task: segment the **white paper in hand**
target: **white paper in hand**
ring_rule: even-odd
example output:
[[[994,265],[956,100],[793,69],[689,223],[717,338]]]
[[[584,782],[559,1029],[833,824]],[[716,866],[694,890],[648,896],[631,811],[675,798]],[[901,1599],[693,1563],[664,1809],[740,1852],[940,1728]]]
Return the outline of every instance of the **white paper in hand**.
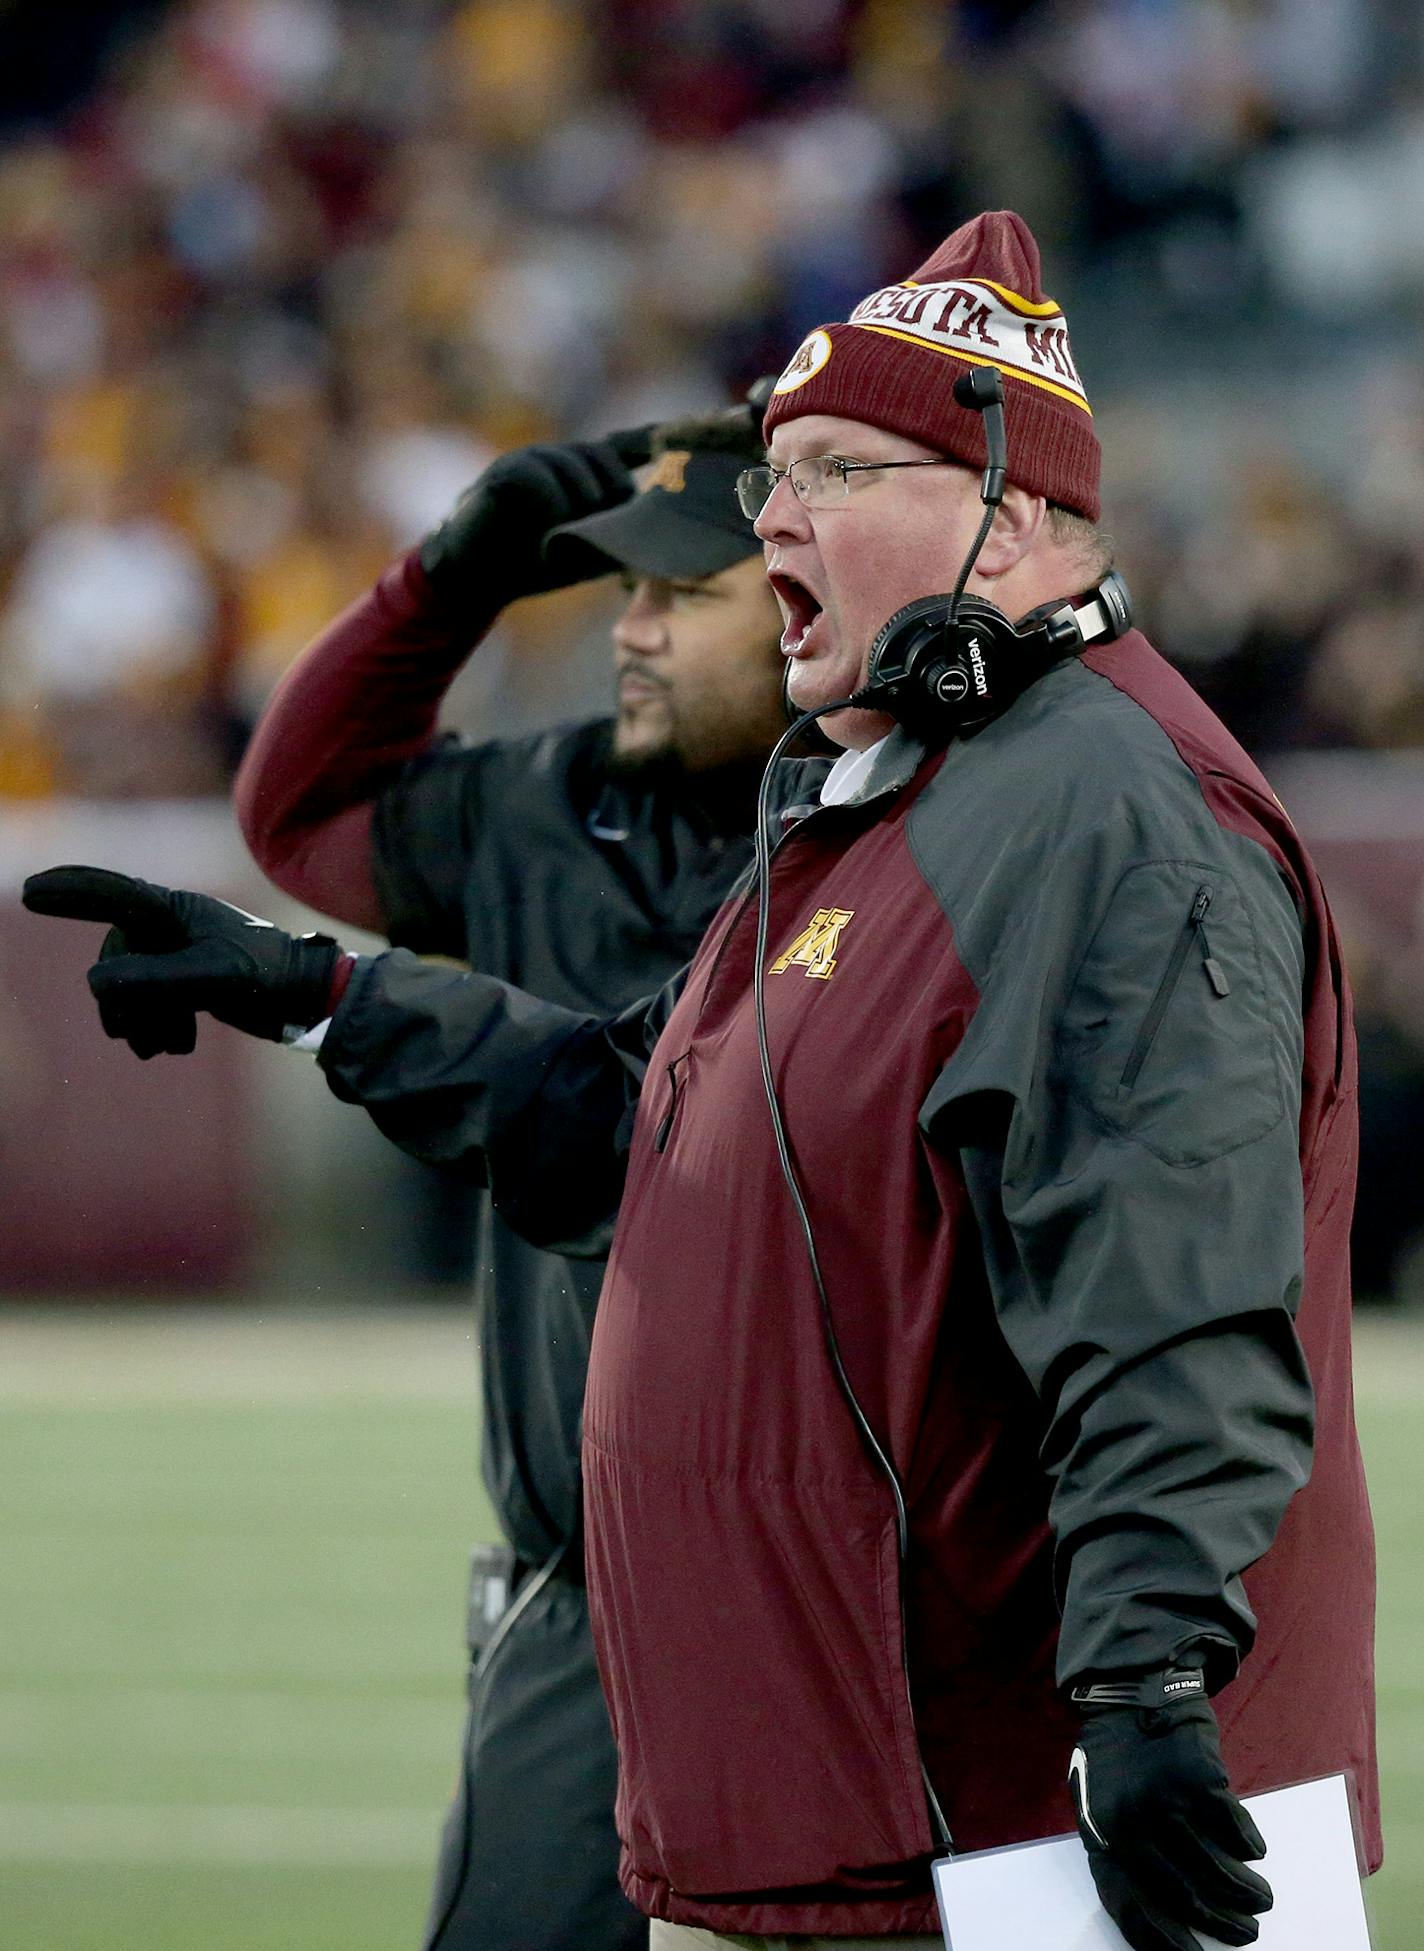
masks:
[[[1074,1835],[969,1854],[935,1863],[934,1880],[946,1945],[954,1951],[1123,1951],[1125,1942],[1099,1902],[1081,1841]],[[1244,1800],[1267,1846],[1267,1858],[1257,1866],[1273,1887],[1274,1908],[1261,1918],[1256,1951],[1371,1951],[1345,1777],[1339,1775],[1251,1797]],[[1219,1951],[1217,1939],[1200,1938],[1204,1951]]]

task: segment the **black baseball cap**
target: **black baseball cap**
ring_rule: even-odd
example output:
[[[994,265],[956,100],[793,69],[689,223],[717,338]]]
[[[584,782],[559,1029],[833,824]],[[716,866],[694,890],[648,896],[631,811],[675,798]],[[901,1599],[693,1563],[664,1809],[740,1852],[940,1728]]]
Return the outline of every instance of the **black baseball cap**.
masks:
[[[750,463],[745,455],[727,451],[672,446],[656,456],[640,476],[634,495],[620,504],[550,531],[542,552],[552,568],[578,579],[624,569],[638,576],[684,579],[713,575],[761,552],[761,543],[737,505],[736,478]]]

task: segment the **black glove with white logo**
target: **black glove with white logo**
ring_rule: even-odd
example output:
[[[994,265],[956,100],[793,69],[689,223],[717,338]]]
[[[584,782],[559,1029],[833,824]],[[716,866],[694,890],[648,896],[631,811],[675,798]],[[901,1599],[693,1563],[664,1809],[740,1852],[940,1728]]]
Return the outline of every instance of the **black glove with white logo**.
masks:
[[[466,491],[449,517],[427,536],[420,549],[421,566],[439,598],[450,612],[484,616],[519,598],[541,593],[605,572],[599,567],[551,568],[542,555],[544,540],[553,529],[623,503],[635,492],[632,470],[650,460],[652,427],[616,432],[597,442],[531,445],[500,456]]]
[[[1080,1832],[1101,1902],[1133,1951],[1201,1951],[1193,1930],[1234,1946],[1248,1945],[1258,1938],[1257,1915],[1271,1908],[1272,1894],[1264,1879],[1245,1865],[1266,1855],[1260,1833],[1231,1791],[1221,1757],[1217,1724],[1199,1671],[1185,1669],[1075,1688],[1071,1697],[1083,1714],[1082,1729],[1068,1775]]]
[[[309,1028],[331,1013],[334,977],[344,953],[332,938],[316,934],[295,937],[214,897],[164,887],[105,869],[63,865],[28,877],[21,898],[33,913],[112,924],[88,979],[106,1034],[127,1042],[139,1058],[192,1052],[196,1041],[196,1012],[203,1011],[248,1034],[280,1042],[287,1031]]]

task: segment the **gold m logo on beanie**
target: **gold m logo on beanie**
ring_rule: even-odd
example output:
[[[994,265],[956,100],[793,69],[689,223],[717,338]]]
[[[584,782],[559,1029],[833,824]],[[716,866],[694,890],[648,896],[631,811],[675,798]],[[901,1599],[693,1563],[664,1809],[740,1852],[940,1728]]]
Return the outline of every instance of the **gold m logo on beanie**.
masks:
[[[674,494],[683,492],[686,484],[686,469],[692,457],[690,450],[679,450],[669,449],[659,456],[651,471],[640,484],[640,493],[646,493],[656,488]]]
[[[856,306],[849,319],[852,325],[942,352],[972,363],[996,365],[1009,374],[1073,404],[1092,416],[1071,352],[1062,310],[1054,301],[1033,302],[992,281],[970,278],[920,284],[912,281],[878,290]]]
[[[808,978],[829,979],[836,966],[836,952],[842,930],[853,917],[854,912],[832,908],[819,910],[786,951],[771,965],[770,974],[781,974],[794,965],[803,967]]]
[[[807,336],[784,370],[773,389],[773,395],[785,395],[803,385],[823,369],[829,360],[833,349],[829,335],[824,330],[816,330]]]

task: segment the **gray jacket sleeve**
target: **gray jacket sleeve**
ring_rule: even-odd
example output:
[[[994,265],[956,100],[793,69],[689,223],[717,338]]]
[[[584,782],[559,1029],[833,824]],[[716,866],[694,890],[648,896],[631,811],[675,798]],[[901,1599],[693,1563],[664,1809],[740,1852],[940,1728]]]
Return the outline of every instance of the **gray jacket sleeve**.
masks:
[[[337,1097],[364,1106],[382,1132],[404,1151],[428,1163],[454,1168],[490,1189],[493,1204],[514,1230],[537,1246],[569,1254],[599,1256],[607,1252],[622,1187],[634,1110],[649,1055],[680,991],[682,976],[610,1020],[581,1016],[488,975],[428,964],[403,949],[360,960],[324,1041],[318,1058]]]
[[[980,1007],[926,1104],[922,1120],[933,1141],[958,1151],[1003,1335],[1039,1397],[1061,1613],[1059,1680],[1159,1666],[1194,1649],[1204,1655],[1213,1690],[1232,1676],[1255,1631],[1241,1576],[1270,1544],[1289,1500],[1310,1473],[1313,1392],[1292,1324],[1304,1267],[1298,1135],[1303,947],[1294,901],[1265,852],[1248,840],[1202,833],[1200,859],[1073,845],[978,932]]]

